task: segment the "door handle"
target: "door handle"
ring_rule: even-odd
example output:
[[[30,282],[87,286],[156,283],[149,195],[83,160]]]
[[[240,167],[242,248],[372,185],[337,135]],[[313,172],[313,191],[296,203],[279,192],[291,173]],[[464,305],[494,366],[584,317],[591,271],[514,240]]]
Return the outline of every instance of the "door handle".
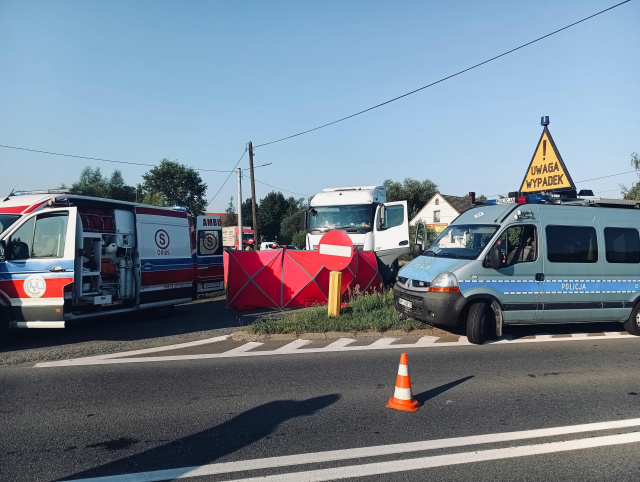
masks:
[[[536,273],[535,278],[536,281],[544,281],[544,274],[542,273]]]
[[[65,272],[66,270],[67,269],[60,267],[62,266],[53,266],[48,270],[51,272]]]
[[[399,241],[399,246],[404,246],[409,244],[409,241],[408,240],[404,240],[400,242]]]
[[[146,264],[142,265],[143,268],[147,268],[147,269],[152,267],[153,265],[150,263],[144,263]]]

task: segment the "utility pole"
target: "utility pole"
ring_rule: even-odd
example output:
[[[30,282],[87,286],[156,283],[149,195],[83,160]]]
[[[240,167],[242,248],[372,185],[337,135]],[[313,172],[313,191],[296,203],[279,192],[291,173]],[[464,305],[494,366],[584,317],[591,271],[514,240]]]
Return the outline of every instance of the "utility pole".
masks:
[[[243,251],[243,237],[242,214],[242,191],[241,184],[242,172],[241,168],[237,168],[238,180],[238,205],[237,224],[239,244],[239,249]]]
[[[251,186],[252,204],[253,227],[254,233],[254,249],[259,249],[260,244],[260,240],[258,232],[256,210],[255,184],[254,177],[253,154],[253,150],[252,143],[250,140],[249,145],[249,151],[250,173]]]

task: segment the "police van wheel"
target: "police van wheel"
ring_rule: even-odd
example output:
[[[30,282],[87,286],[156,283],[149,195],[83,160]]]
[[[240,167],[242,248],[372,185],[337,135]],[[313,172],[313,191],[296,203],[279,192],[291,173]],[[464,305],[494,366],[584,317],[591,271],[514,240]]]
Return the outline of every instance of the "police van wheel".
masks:
[[[469,309],[467,319],[466,331],[469,342],[475,344],[481,344],[489,338],[493,324],[493,313],[488,304],[484,302],[475,302]]]
[[[630,318],[624,323],[624,327],[628,333],[636,336],[640,336],[640,303],[634,309],[631,314]]]

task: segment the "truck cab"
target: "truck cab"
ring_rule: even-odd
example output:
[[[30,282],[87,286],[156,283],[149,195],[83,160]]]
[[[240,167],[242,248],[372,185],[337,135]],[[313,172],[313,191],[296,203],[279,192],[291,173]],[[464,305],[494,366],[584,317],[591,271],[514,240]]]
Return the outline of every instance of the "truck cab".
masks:
[[[306,250],[317,250],[320,239],[330,230],[343,231],[350,237],[355,249],[366,251],[374,251],[378,259],[379,268],[384,278],[389,281],[393,280],[398,270],[398,257],[409,252],[408,210],[406,201],[386,202],[386,188],[382,186],[361,186],[357,187],[327,188],[312,198],[305,220],[306,230]]]

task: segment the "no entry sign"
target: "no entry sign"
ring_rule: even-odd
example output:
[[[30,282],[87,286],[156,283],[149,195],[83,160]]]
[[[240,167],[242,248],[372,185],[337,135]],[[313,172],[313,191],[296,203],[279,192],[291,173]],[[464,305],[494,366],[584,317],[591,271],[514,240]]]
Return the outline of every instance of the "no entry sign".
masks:
[[[347,267],[351,261],[353,256],[353,244],[348,235],[341,231],[334,230],[327,233],[322,237],[318,245],[318,251],[322,262],[325,267],[331,271],[341,271]]]

